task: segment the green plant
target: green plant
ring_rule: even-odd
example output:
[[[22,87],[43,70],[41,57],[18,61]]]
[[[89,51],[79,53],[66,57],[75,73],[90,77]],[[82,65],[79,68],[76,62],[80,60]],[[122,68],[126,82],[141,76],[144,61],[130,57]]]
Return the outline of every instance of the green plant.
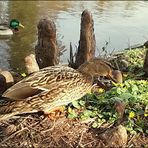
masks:
[[[124,53],[122,57],[124,57],[124,59],[126,59],[129,63],[129,67],[130,71],[132,71],[136,68],[137,69],[139,69],[143,67],[143,64],[146,52],[146,48],[141,48],[139,49],[138,47],[137,49],[129,50],[128,50]]]
[[[117,121],[119,115],[116,111],[114,106],[116,101],[120,100],[126,104],[125,113],[125,118],[126,120],[125,125],[128,131],[131,133],[141,132],[146,133],[147,126],[146,118],[147,118],[145,109],[148,104],[148,82],[143,80],[127,80],[125,82],[114,87],[109,91],[97,96],[93,94],[89,94],[84,97],[84,98],[77,101],[72,102],[71,107],[69,106],[71,109],[76,111],[70,113],[74,115],[70,117],[81,119],[79,120],[84,120],[90,118],[96,118],[95,122],[91,125],[94,127],[99,127],[104,123],[113,123]]]

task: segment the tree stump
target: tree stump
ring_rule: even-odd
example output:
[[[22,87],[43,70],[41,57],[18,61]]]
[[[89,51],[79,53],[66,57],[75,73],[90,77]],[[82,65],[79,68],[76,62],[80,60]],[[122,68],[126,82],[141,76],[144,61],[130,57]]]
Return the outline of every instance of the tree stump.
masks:
[[[144,44],[145,48],[148,48],[148,42],[147,40]]]
[[[28,74],[30,74],[34,72],[39,71],[39,67],[36,61],[35,56],[34,54],[29,54],[31,55],[26,56],[24,60],[25,60],[25,66]]]
[[[6,78],[1,74],[0,75],[0,96],[7,88]]]
[[[14,84],[14,79],[12,75],[9,71],[3,70],[5,71],[1,71],[0,74],[0,94],[1,94]]]
[[[113,128],[111,128],[107,130],[101,135],[100,136],[101,140],[102,138],[106,144],[107,146],[108,144],[108,147],[116,148],[117,147],[125,147],[127,143],[127,137],[128,139],[127,131],[125,127],[121,125],[118,126]]]
[[[143,69],[145,73],[146,76],[148,76],[148,51],[147,49],[145,58],[144,62]]]
[[[91,59],[95,57],[95,52],[96,44],[94,30],[94,24],[93,19],[91,14],[88,10],[84,10],[82,13],[81,18],[81,25],[80,38],[79,43],[78,50],[76,54],[76,56],[75,67],[73,68],[78,68],[79,66],[85,62],[90,60]]]
[[[56,27],[55,23],[51,20],[46,18],[40,20],[37,27],[38,29],[38,42],[35,48],[35,54],[37,62],[39,66],[39,68],[43,68],[49,66],[53,66],[59,63],[59,59],[58,61],[59,55],[59,51],[57,46],[56,33]]]

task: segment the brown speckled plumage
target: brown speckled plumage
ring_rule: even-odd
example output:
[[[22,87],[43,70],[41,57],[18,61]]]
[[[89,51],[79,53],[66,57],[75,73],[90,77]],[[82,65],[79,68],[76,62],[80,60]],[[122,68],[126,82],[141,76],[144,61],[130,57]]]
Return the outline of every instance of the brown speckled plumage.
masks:
[[[100,75],[104,75],[104,71],[107,76],[110,72],[110,68],[111,69],[106,63],[99,59],[95,59],[93,60],[85,63],[76,70],[73,69],[69,67],[60,65],[56,66],[51,66],[40,70],[30,75],[14,85],[5,92],[4,91],[3,97],[5,97],[9,98],[10,102],[6,105],[4,105],[0,106],[0,121],[4,120],[18,114],[35,112],[42,111],[47,115],[50,111],[59,106],[66,105],[74,100],[76,100],[82,97],[91,89],[93,81],[93,76],[97,74]],[[99,69],[100,68],[101,69],[105,66],[108,68],[101,73]]]
[[[53,66],[42,69],[25,78],[7,90],[3,95],[3,97],[6,97],[13,101],[9,103],[5,106],[1,106],[0,109],[0,120],[11,117],[11,116],[23,113],[28,113],[33,112],[42,111],[45,113],[47,113],[54,108],[58,106],[64,105],[69,103],[84,96],[91,87],[91,79],[89,76],[85,76],[80,73],[77,71],[69,67],[60,65],[61,66]]]

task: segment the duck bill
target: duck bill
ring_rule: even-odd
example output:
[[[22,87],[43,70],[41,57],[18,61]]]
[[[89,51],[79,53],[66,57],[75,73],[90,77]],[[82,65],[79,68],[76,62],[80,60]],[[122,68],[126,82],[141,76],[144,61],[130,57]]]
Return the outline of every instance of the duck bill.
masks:
[[[20,22],[19,27],[25,28],[24,27]]]

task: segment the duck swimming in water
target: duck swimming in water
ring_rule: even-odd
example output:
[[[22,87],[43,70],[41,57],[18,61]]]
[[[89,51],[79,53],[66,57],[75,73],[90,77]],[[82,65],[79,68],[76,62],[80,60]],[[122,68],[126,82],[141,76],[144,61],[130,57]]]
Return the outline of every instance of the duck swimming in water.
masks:
[[[37,112],[41,111],[45,114],[49,114],[57,109],[58,107],[69,104],[69,103],[82,97],[90,91],[93,85],[93,77],[97,75],[100,76],[105,76],[112,77],[111,72],[112,71],[110,66],[102,60],[97,58],[96,58],[82,64],[77,70],[76,70],[67,66],[58,65],[56,66],[51,66],[41,69],[38,71],[33,73],[11,87],[3,93],[3,97],[4,97],[8,98],[9,102],[0,106],[0,121],[10,118],[13,116],[20,114]]]
[[[12,19],[9,24],[5,24],[4,22],[4,24],[0,24],[0,36],[6,36],[13,35],[13,33],[18,31],[19,29],[17,28],[21,27],[24,28],[24,26],[16,19]]]

